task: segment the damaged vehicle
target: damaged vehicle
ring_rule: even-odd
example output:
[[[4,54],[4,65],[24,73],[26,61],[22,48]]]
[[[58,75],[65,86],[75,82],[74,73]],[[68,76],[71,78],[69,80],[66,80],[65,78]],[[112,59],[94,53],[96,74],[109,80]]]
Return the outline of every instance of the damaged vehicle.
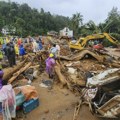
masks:
[[[90,78],[88,78],[87,83],[87,87],[91,89],[88,89],[85,96],[87,98],[87,102],[89,98],[89,100],[91,105],[91,109],[94,114],[100,117],[111,118],[119,118],[120,116],[120,69],[116,68],[112,69],[110,69],[103,72],[97,75]]]

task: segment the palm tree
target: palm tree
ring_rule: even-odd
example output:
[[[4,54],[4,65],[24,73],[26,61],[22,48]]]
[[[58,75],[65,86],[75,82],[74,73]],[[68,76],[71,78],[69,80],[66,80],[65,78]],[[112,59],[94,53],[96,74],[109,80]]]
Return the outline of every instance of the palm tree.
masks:
[[[75,15],[74,13],[71,19],[71,28],[72,28],[74,32],[74,36],[78,37],[76,36],[78,36],[78,32],[79,28],[83,25],[82,20],[83,22],[83,17],[80,13],[76,13]]]
[[[91,19],[86,25],[87,29],[89,29],[89,32],[90,30],[92,34],[95,33],[100,33],[100,29],[99,28]]]

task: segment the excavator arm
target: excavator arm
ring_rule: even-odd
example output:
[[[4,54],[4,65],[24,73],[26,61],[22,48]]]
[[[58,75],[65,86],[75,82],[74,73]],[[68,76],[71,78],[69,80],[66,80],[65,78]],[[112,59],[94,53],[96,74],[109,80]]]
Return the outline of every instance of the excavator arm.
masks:
[[[117,40],[113,37],[107,33],[103,33],[104,36],[112,43],[117,45],[119,43],[118,40]]]
[[[103,39],[104,37],[104,35],[100,34],[93,34],[95,35],[90,35],[84,38],[84,40],[81,44],[81,46],[85,47],[88,41],[91,40]]]

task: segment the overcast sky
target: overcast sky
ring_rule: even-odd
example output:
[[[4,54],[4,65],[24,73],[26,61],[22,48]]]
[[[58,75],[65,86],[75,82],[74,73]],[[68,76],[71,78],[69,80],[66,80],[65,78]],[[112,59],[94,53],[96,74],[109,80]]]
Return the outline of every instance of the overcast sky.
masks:
[[[27,4],[33,8],[37,8],[39,11],[41,7],[42,8],[46,11],[50,11],[53,14],[57,14],[71,17],[73,13],[79,12],[83,15],[84,21],[85,22],[90,21],[88,20],[92,20],[96,22],[94,23],[99,23],[104,21],[107,17],[108,13],[113,7],[117,7],[120,12],[120,0],[12,0],[10,1],[15,1],[19,3],[29,3]]]

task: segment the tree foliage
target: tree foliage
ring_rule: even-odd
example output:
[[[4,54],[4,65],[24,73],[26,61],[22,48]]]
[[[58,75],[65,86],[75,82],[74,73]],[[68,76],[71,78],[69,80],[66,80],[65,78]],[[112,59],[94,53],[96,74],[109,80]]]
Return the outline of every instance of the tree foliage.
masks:
[[[102,32],[108,32],[109,33],[113,36],[119,40],[120,40],[120,11],[118,11],[118,9],[114,7],[112,9],[108,14],[107,20],[106,18],[104,25],[103,23],[102,25],[103,27]]]
[[[33,9],[26,4],[23,4],[21,5],[14,2],[10,3],[4,2],[0,2],[0,28],[1,30],[3,26],[8,26],[10,28],[11,26],[16,28],[16,33],[14,34],[19,35],[25,36],[29,35],[42,34],[46,34],[47,32],[48,31],[53,30],[58,31],[64,27],[67,26],[69,26],[70,20],[68,17],[66,17],[58,15],[51,15],[51,13],[49,12],[45,12],[42,8],[39,12],[37,9],[33,8]]]
[[[73,15],[71,18],[62,16],[60,15],[53,15],[49,12],[45,12],[44,9],[40,8],[42,9],[39,11],[37,9],[29,7],[28,4],[21,4],[21,5],[14,2],[0,2],[0,32],[2,28],[5,27],[9,28],[9,30],[15,29],[16,30],[15,35],[21,36],[25,36],[30,35],[40,34],[44,35],[45,34],[49,31],[53,30],[58,32],[65,27],[69,27],[73,30],[74,34],[75,37],[84,36],[96,33],[101,33],[106,32],[112,35],[118,39],[119,41],[120,39],[120,13],[117,8],[114,7],[108,14],[108,16],[106,20],[98,25],[95,24],[94,21],[91,20],[85,24],[83,24],[83,16],[79,12]]]
[[[80,13],[76,13],[75,15],[74,13],[71,19],[71,28],[73,29],[75,37],[76,36],[78,36],[79,30],[79,29],[83,24],[83,17]]]

